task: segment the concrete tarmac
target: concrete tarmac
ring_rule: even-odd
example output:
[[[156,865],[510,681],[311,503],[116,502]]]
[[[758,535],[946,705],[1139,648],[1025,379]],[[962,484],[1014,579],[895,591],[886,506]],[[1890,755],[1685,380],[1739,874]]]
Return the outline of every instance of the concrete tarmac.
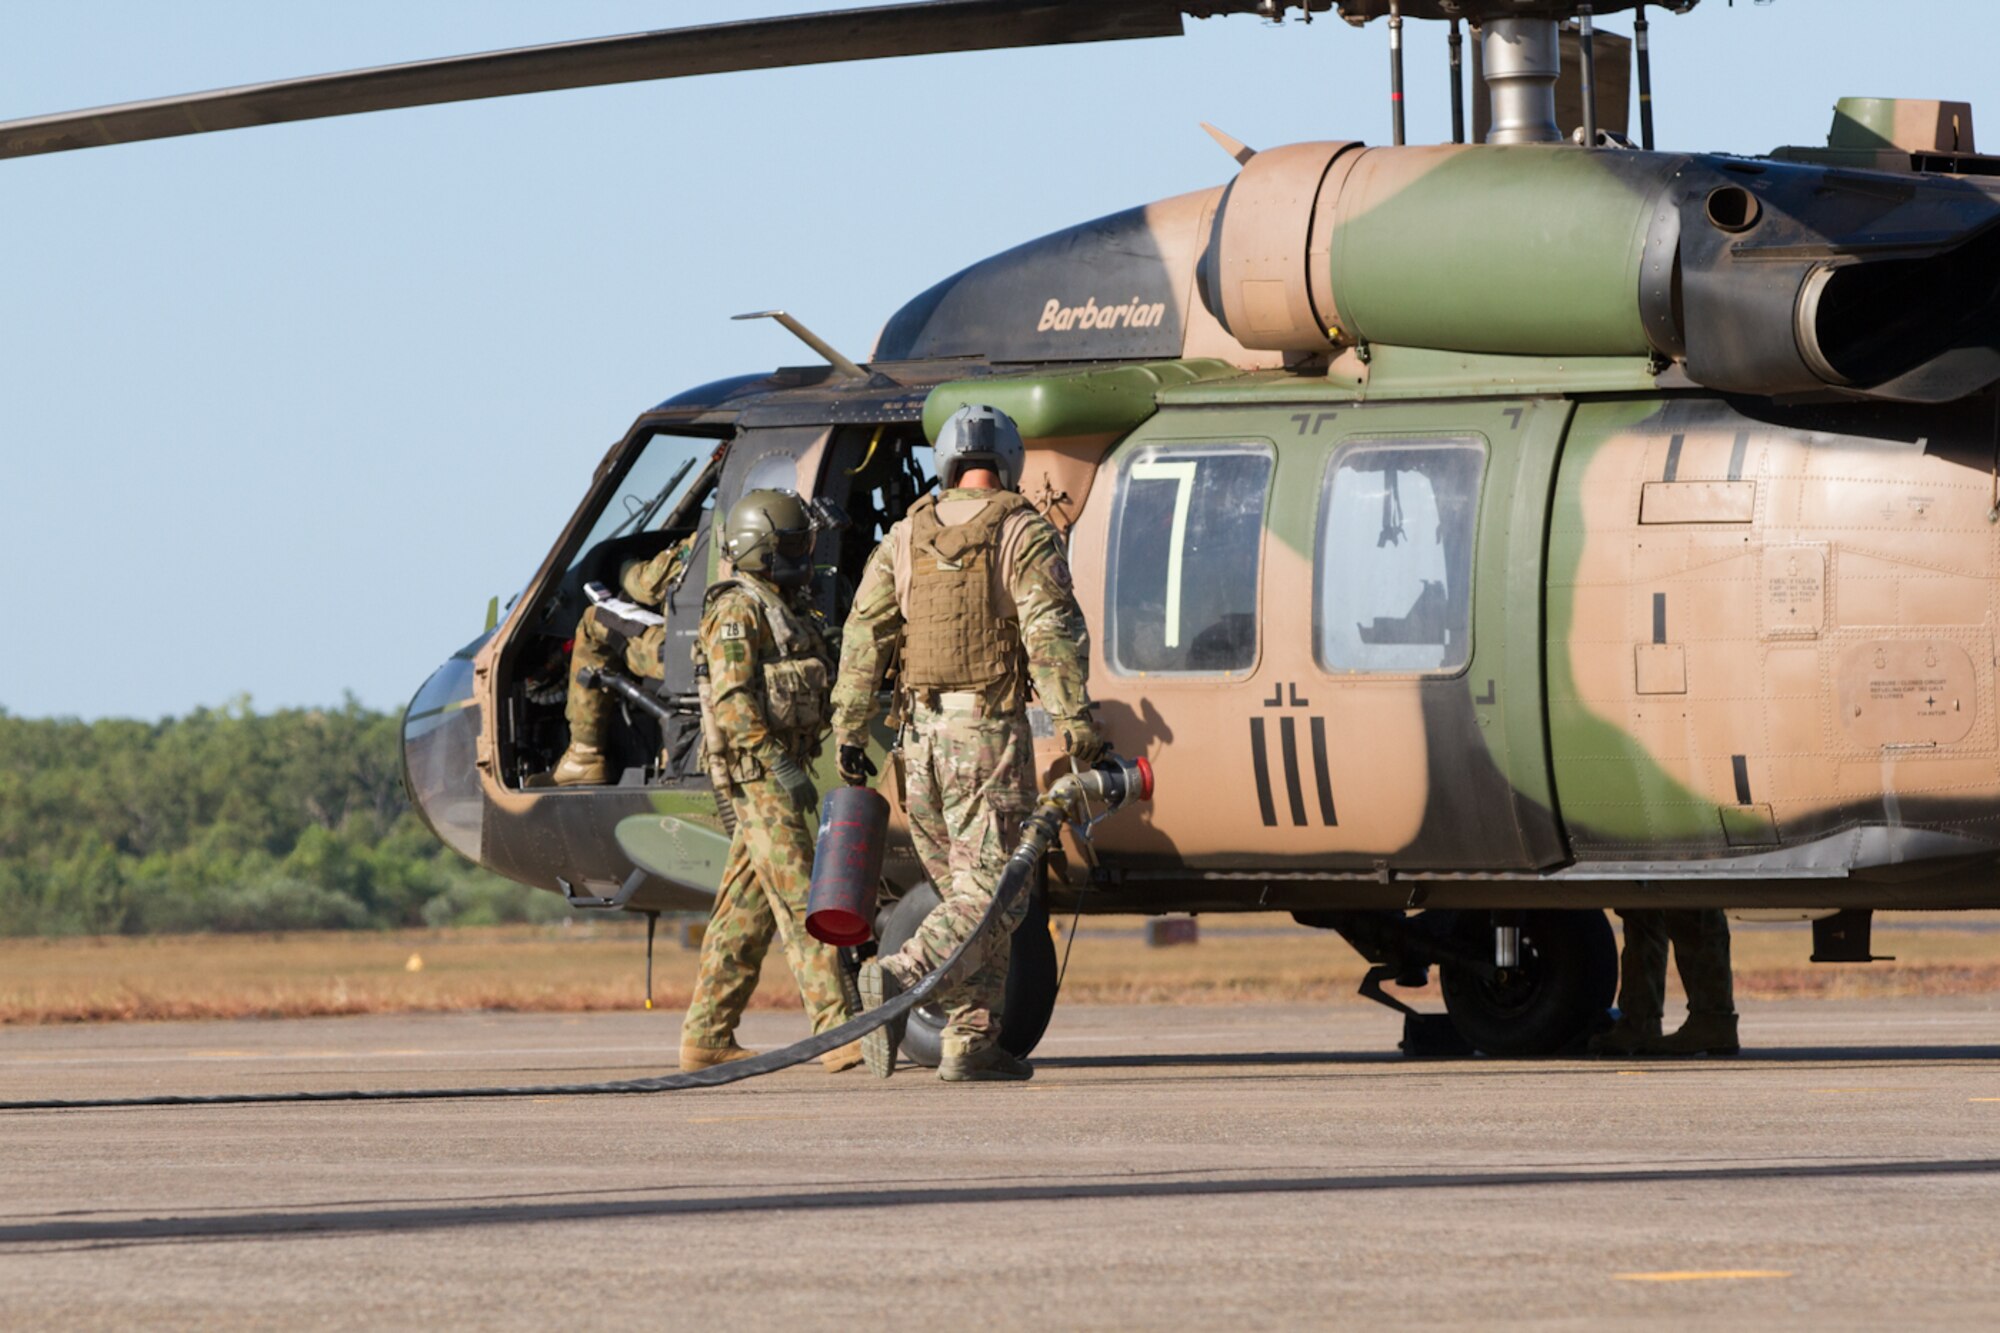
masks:
[[[1758,1003],[1745,1012],[1743,1057],[1694,1061],[1411,1061],[1394,1054],[1395,1018],[1364,1006],[1064,1007],[1027,1085],[951,1086],[908,1066],[889,1082],[806,1067],[723,1089],[654,1096],[0,1113],[0,1327],[58,1327],[1131,1327],[1524,1324],[2000,1326],[2000,996],[1975,999]],[[668,1069],[678,1014],[470,1015],[0,1030],[0,1097],[610,1080]],[[776,1045],[803,1032],[797,1014],[758,1014],[745,1027],[750,1045]]]

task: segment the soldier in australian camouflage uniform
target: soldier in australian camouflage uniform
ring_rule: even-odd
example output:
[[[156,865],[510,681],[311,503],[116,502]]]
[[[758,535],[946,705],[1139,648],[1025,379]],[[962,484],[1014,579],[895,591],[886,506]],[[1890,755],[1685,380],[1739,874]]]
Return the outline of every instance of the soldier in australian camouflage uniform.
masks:
[[[552,776],[557,785],[602,784],[611,779],[604,749],[605,728],[615,705],[610,695],[578,683],[577,676],[586,669],[602,669],[622,654],[626,666],[634,675],[657,680],[665,676],[661,658],[667,626],[663,623],[636,629],[622,624],[613,610],[593,605],[581,618],[575,632],[565,713],[569,726],[569,743]],[[645,562],[631,561],[621,570],[620,589],[641,608],[664,609],[669,597],[685,575],[692,547],[692,537],[677,543]]]
[[[1729,931],[1724,912],[1712,909],[1621,909],[1624,936],[1619,993],[1620,1018],[1613,1028],[1591,1040],[1591,1049],[1602,1055],[1731,1054],[1740,1049],[1734,1008]],[[1690,1005],[1688,1019],[1674,1034],[1661,1034],[1669,943]]]
[[[813,527],[805,506],[792,492],[763,490],[747,493],[730,512],[724,547],[737,575],[708,589],[694,655],[702,687],[704,749],[720,802],[728,801],[735,822],[730,854],[702,946],[698,981],[682,1029],[681,1068],[693,1070],[748,1057],[732,1035],[751,996],[774,932],[781,941],[816,1034],[849,1019],[832,948],[813,939],[803,929],[810,883],[817,795],[805,767],[818,752],[825,728],[832,657],[804,595],[812,570]],[[857,1043],[822,1057],[830,1073],[861,1062]]]
[[[885,672],[900,649],[898,684],[905,712],[902,748],[906,805],[914,844],[942,900],[900,952],[864,963],[859,983],[865,1008],[873,1008],[935,968],[976,931],[1035,798],[1032,739],[1026,713],[1030,685],[1078,762],[1093,763],[1105,749],[1089,711],[1087,626],[1074,596],[1060,536],[1015,490],[1025,458],[1014,422],[991,407],[965,407],[945,423],[936,445],[937,468],[946,489],[919,502],[888,534],[864,570],[844,632],[840,672],[832,698],[841,776],[859,784],[876,770],[866,756],[867,728]],[[940,1076],[949,1081],[1028,1078],[1032,1069],[998,1045],[1012,933],[1027,910],[1025,894],[987,936],[973,944],[958,975],[939,994],[948,1012]],[[889,1076],[900,1035],[893,1026],[863,1038],[863,1052],[873,1073]]]

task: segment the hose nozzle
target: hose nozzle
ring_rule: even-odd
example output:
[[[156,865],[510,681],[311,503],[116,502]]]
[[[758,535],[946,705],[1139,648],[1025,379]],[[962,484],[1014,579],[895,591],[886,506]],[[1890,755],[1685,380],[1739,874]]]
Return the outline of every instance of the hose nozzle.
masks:
[[[1044,802],[1056,806],[1072,817],[1079,815],[1089,804],[1096,803],[1106,815],[1135,800],[1151,800],[1154,787],[1153,769],[1146,759],[1111,756],[1090,769],[1063,775],[1049,789]]]

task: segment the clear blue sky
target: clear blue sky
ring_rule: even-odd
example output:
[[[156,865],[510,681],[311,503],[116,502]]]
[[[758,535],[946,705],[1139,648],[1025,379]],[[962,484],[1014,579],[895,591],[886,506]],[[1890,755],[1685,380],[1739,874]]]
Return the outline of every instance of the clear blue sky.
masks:
[[[606,447],[652,402],[710,378],[809,358],[774,326],[728,323],[730,313],[784,305],[858,358],[900,301],[969,261],[1068,223],[1226,179],[1231,165],[1196,127],[1207,118],[1255,146],[1317,138],[1387,139],[1385,32],[1327,21],[1277,28],[1242,18],[1194,23],[1186,39],[726,76],[398,112],[0,163],[0,707],[17,715],[160,716],[250,693],[259,708],[337,702],[348,689],[371,706],[398,707],[436,664],[478,630],[488,595],[513,593],[554,538]],[[405,59],[818,7],[811,2],[432,0],[68,0],[0,5],[0,119]],[[1823,139],[1834,98],[1847,94],[1967,98],[2000,149],[2000,102],[1985,96],[2000,19],[1994,0],[1779,0],[1769,5],[1709,0],[1685,19],[1655,13],[1657,119],[1663,146],[1748,151]],[[1413,24],[1409,55],[1412,141],[1448,138],[1443,32]]]

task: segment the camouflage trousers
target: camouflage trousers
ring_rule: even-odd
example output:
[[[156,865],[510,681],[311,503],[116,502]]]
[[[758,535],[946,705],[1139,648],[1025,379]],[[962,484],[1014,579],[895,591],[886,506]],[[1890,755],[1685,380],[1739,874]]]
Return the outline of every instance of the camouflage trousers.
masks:
[[[664,675],[660,656],[667,626],[656,626],[629,640],[607,628],[594,606],[581,617],[575,633],[565,713],[572,743],[603,747],[605,724],[619,706],[615,697],[601,690],[585,687],[577,682],[577,674],[587,668],[600,669],[620,661],[635,676],[658,680]]]
[[[976,931],[1035,800],[1032,737],[1024,714],[982,718],[977,709],[917,708],[904,742],[905,800],[914,846],[942,900],[923,922],[913,938],[883,963],[908,985],[937,967]],[[947,1014],[946,1035],[975,1048],[997,1040],[1001,1028],[1013,933],[1029,909],[1028,896],[1023,893],[991,930],[970,947],[957,975],[937,993]]]
[[[1663,1013],[1669,943],[1685,990],[1691,1015],[1734,1015],[1729,929],[1724,912],[1712,909],[1620,909],[1624,935],[1618,1003],[1622,1015],[1629,1019],[1657,1021]]]
[[[813,836],[808,817],[775,781],[762,777],[731,788],[737,828],[702,946],[697,984],[683,1025],[682,1042],[710,1048],[727,1047],[754,991],[774,934],[779,938],[816,1034],[851,1018],[840,987],[836,950],[808,936],[804,928],[813,853]]]

